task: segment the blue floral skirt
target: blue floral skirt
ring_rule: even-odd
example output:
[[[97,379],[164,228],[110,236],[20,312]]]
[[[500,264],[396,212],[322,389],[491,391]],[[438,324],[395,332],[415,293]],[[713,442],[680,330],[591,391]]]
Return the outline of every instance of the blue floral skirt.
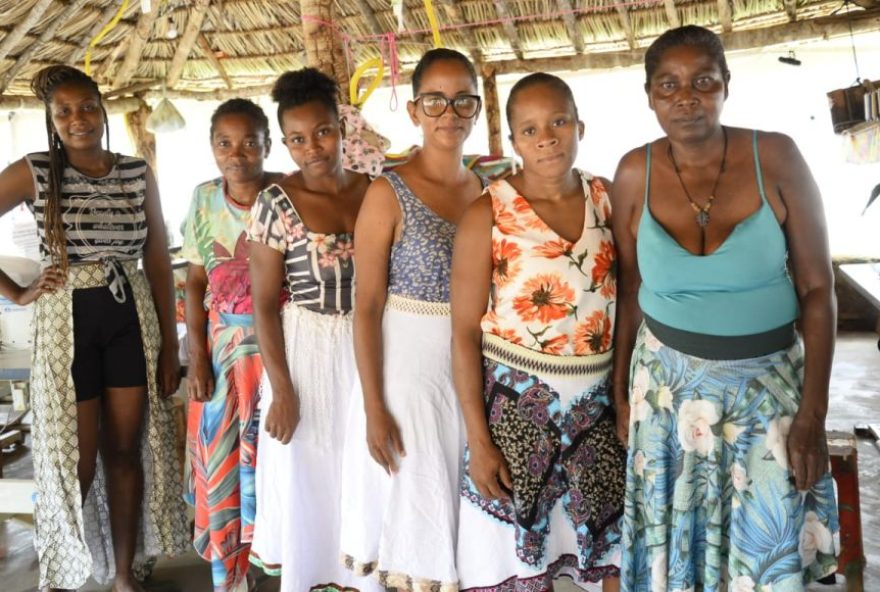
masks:
[[[806,583],[836,571],[838,520],[831,474],[827,473],[807,492],[797,492],[791,480],[786,449],[788,431],[799,405],[804,356],[799,342],[788,349],[757,358],[732,361],[712,361],[690,356],[662,344],[643,324],[633,353],[630,382],[630,427],[623,542],[622,590],[629,592],[701,591],[706,592],[801,592]]]

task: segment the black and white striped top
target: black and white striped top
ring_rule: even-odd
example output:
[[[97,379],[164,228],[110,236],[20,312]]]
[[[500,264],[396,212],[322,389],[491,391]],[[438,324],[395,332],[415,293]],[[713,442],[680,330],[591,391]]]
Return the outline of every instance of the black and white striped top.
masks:
[[[299,214],[288,196],[280,186],[272,185],[260,193],[251,210],[251,219],[247,235],[249,240],[264,244],[284,254],[285,276],[285,287],[289,294],[291,302],[314,312],[325,314],[346,314],[352,310],[354,281],[353,237],[351,233],[324,234],[311,231],[304,224]]]
[[[102,177],[90,177],[68,165],[64,170],[62,186],[62,218],[64,226],[69,263],[136,259],[141,258],[147,235],[147,227],[144,205],[146,186],[146,163],[141,159],[117,154],[115,162],[108,174]],[[27,204],[36,218],[42,258],[48,260],[49,256],[46,245],[44,214],[49,188],[49,152],[37,152],[25,157],[31,169],[35,184],[35,199]]]

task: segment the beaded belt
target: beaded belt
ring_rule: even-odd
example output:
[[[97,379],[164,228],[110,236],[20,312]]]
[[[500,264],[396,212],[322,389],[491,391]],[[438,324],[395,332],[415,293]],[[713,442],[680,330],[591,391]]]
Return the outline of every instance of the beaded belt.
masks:
[[[547,374],[561,376],[581,376],[585,378],[598,377],[611,369],[613,350],[598,354],[583,356],[560,356],[543,353],[512,343],[494,334],[484,333],[482,341],[482,352],[485,357],[514,368],[521,369],[537,374]]]
[[[447,316],[451,315],[450,308],[449,302],[430,302],[417,300],[404,297],[394,294],[388,294],[386,301],[386,306],[394,310],[412,314],[428,316]]]

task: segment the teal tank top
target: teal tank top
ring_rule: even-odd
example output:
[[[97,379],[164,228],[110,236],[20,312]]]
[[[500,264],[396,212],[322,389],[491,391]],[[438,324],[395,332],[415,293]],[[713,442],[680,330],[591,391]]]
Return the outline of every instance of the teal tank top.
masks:
[[[681,246],[654,218],[649,207],[649,195],[651,168],[651,145],[647,144],[646,181],[643,210],[638,228],[637,257],[642,281],[639,294],[640,307],[646,316],[672,328],[694,333],[718,336],[739,336],[763,333],[793,322],[798,317],[798,300],[786,267],[787,245],[785,237],[766,198],[755,130],[752,141],[758,190],[761,198],[761,207],[737,225],[727,239],[712,253],[703,256],[693,255]]]

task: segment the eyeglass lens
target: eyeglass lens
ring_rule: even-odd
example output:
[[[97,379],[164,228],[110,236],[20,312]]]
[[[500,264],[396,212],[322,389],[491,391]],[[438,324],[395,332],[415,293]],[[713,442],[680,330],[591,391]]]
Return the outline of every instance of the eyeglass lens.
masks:
[[[470,118],[474,116],[479,107],[480,103],[479,97],[468,95],[463,95],[450,99],[442,95],[426,95],[420,96],[423,112],[430,117],[441,117],[451,105],[455,114],[462,118]]]

